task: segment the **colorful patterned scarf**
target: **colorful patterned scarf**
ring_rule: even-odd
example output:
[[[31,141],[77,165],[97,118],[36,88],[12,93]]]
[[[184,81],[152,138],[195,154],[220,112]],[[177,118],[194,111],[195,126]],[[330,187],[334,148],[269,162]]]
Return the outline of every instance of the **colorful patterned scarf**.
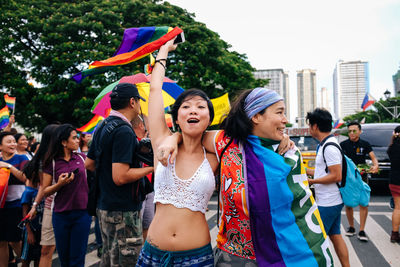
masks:
[[[259,266],[331,266],[333,262],[325,232],[317,207],[307,183],[307,177],[301,159],[301,154],[297,149],[288,151],[283,157],[275,152],[278,142],[250,135],[243,147],[246,190],[250,215],[250,224],[253,244],[257,262]]]

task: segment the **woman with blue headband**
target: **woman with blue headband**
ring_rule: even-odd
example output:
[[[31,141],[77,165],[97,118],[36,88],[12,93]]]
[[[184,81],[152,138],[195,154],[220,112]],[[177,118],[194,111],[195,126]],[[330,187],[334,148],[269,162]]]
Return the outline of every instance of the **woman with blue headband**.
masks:
[[[220,163],[220,189],[219,195],[221,212],[215,259],[216,266],[329,266],[333,264],[329,246],[317,207],[308,186],[307,179],[299,150],[295,148],[290,149],[282,155],[277,151],[279,143],[284,139],[284,132],[287,121],[285,114],[285,106],[282,98],[275,91],[264,88],[256,88],[242,93],[232,106],[231,111],[221,125],[223,130],[207,132],[203,138],[203,144],[207,150],[216,153]],[[179,143],[180,137],[176,133],[161,150],[174,151],[174,140]],[[158,154],[159,160],[162,154]]]

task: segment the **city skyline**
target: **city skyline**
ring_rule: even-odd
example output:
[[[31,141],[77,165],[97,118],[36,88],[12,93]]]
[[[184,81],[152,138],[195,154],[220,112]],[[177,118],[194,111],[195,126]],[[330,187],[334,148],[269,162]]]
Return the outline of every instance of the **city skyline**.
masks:
[[[264,87],[274,90],[284,98],[284,100],[286,108],[285,113],[288,120],[290,121],[291,117],[290,116],[290,98],[286,96],[290,95],[289,94],[289,82],[288,73],[282,69],[267,69],[263,70],[256,70],[254,73],[255,78],[258,79],[269,79],[269,82],[267,86]]]
[[[376,99],[384,98],[383,93],[387,88],[393,94],[393,75],[399,70],[400,56],[400,7],[400,2],[395,0],[383,0],[379,1],[367,0],[359,0],[349,1],[341,0],[330,2],[313,0],[303,1],[291,1],[285,0],[272,2],[259,0],[249,1],[244,5],[242,1],[209,1],[171,0],[170,3],[179,6],[196,15],[195,19],[200,22],[205,23],[208,28],[218,33],[223,40],[232,45],[231,50],[246,54],[253,67],[257,69],[283,69],[289,73],[290,95],[290,103],[297,106],[296,72],[302,69],[315,69],[317,73],[317,88],[327,87],[329,96],[333,96],[333,82],[332,75],[336,64],[339,60],[350,61],[360,60],[369,62],[370,74],[370,92]],[[297,107],[291,105],[291,122],[296,117]]]
[[[297,71],[297,95],[298,101],[297,106],[298,104],[297,122],[300,127],[307,127],[306,120],[307,113],[313,110],[317,107],[317,98],[316,75],[316,70],[308,69],[305,69]]]

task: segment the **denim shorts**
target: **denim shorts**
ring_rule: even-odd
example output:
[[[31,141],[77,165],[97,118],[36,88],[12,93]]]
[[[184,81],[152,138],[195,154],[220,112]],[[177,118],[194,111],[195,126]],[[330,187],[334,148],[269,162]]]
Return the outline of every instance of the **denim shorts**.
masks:
[[[139,267],[164,266],[181,266],[204,267],[214,267],[214,259],[211,244],[206,245],[200,248],[190,250],[182,251],[167,251],[159,249],[154,246],[150,244],[146,241],[142,249],[136,266]]]
[[[326,207],[318,206],[318,209],[327,235],[335,235],[340,234],[341,216],[341,211],[344,205],[343,203],[335,206]]]

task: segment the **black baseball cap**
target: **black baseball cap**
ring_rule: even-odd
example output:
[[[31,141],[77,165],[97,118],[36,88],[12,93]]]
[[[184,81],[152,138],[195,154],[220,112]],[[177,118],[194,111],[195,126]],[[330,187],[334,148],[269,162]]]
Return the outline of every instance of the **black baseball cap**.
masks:
[[[142,97],[141,97],[136,86],[136,85],[129,83],[120,83],[115,86],[110,95],[110,97],[129,98],[133,97],[138,98],[139,98],[144,101],[147,101]]]

